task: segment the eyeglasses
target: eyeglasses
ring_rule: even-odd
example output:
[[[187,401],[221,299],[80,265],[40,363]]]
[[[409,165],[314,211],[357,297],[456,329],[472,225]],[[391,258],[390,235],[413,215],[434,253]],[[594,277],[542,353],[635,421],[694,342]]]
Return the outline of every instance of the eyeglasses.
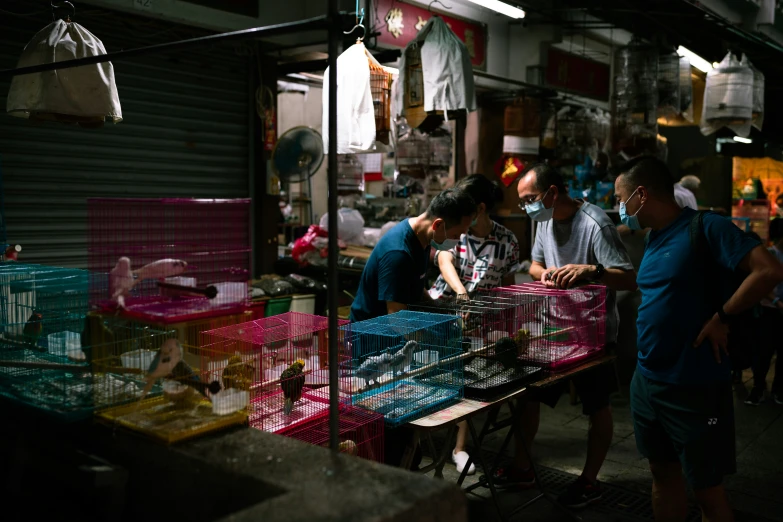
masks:
[[[543,192],[536,195],[532,195],[525,198],[521,198],[518,206],[521,210],[525,211],[525,205],[533,203],[542,198],[541,197],[547,193]]]

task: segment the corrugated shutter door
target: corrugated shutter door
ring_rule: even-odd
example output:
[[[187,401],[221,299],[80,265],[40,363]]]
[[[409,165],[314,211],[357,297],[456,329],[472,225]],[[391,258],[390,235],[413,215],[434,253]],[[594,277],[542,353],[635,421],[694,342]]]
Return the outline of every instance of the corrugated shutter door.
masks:
[[[36,124],[5,114],[5,102],[11,80],[0,80],[0,153],[8,242],[23,245],[21,261],[73,267],[87,267],[86,202],[87,197],[185,197],[226,198],[249,197],[249,68],[247,59],[230,46],[139,58],[113,64],[125,121],[93,130],[54,124]],[[203,35],[203,31],[94,8],[78,10],[76,21],[102,40],[108,52]],[[31,37],[49,22],[47,10],[42,15],[19,17],[4,14],[0,19],[0,69],[15,68],[22,50]],[[29,2],[3,1],[3,11],[30,13]]]

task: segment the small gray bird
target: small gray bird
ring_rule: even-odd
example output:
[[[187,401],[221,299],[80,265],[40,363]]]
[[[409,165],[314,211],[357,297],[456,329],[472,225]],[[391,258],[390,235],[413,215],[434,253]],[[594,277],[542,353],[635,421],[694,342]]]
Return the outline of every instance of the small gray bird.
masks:
[[[366,359],[362,363],[357,369],[355,373],[356,377],[364,379],[365,383],[365,386],[369,386],[371,380],[377,384],[379,381],[379,377],[389,371],[390,366],[393,356],[388,353],[384,353],[377,356],[371,356]]]
[[[398,373],[403,373],[405,368],[410,366],[413,356],[419,345],[416,341],[412,340],[406,343],[402,348],[393,355],[389,365],[394,373],[395,378]]]

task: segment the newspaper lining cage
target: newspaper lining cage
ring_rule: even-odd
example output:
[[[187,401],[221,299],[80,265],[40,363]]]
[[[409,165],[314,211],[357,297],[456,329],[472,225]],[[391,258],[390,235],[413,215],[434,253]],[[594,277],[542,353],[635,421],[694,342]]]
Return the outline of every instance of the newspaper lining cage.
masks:
[[[270,432],[277,432],[327,413],[329,407],[328,318],[295,312],[281,314],[228,327],[203,332],[201,349],[202,371],[218,375],[224,387],[245,391],[250,394],[249,423],[251,427]],[[350,330],[349,321],[340,321],[343,329],[339,332],[338,349],[339,366],[349,366],[350,356],[343,340]],[[350,403],[348,377],[340,379],[341,403]]]
[[[158,330],[146,325],[119,317],[106,317],[90,313],[85,323],[85,338],[89,344],[88,356],[93,371],[95,405],[99,419],[117,426],[122,426],[168,443],[176,442],[232,425],[243,424],[247,419],[248,394],[239,394],[220,385],[218,374],[194,368],[184,359],[185,349],[176,337],[175,330]]]
[[[350,328],[343,327],[351,353],[353,404],[384,415],[387,425],[395,426],[430,413],[463,396],[463,374],[462,329],[458,318],[446,315],[411,311],[405,311],[351,324]]]
[[[606,287],[599,285],[586,285],[568,289],[560,289],[548,288],[540,283],[535,282],[499,288],[495,291],[504,294],[522,294],[544,298],[536,304],[540,307],[536,314],[531,314],[520,326],[520,336],[526,338],[524,345],[520,347],[520,357],[522,361],[541,366],[547,370],[560,371],[591,357],[600,354],[604,350],[606,335]]]
[[[356,407],[341,404],[339,415],[339,452],[381,463],[384,463],[384,419],[382,415]],[[323,415],[311,421],[298,424],[288,430],[281,432],[282,435],[318,446],[329,447],[330,438],[329,423],[329,415]]]
[[[493,398],[538,376],[541,371],[541,367],[528,365],[520,360],[520,349],[526,346],[528,339],[523,332],[523,325],[533,321],[541,307],[545,297],[513,293],[477,292],[468,300],[442,297],[430,304],[411,305],[410,310],[454,315],[458,318],[462,327],[463,342],[465,397],[482,400]]]
[[[241,311],[247,304],[247,283],[250,273],[250,200],[89,198],[88,203],[89,229],[88,267],[91,273],[90,304],[99,310],[114,313],[119,307],[127,317],[154,322],[177,322]]]
[[[26,404],[66,420],[73,420],[91,415],[92,398],[83,384],[82,366],[85,359],[81,343],[82,324],[88,307],[88,273],[83,270],[8,262],[0,265],[0,393],[14,401]]]

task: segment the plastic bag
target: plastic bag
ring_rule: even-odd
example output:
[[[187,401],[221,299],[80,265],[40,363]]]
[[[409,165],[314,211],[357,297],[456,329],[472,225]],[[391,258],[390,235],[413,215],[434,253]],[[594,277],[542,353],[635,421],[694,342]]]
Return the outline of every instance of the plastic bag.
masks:
[[[305,265],[310,264],[313,260],[312,256],[307,255],[316,252],[316,257],[320,258],[319,250],[323,247],[324,243],[328,245],[328,232],[317,225],[311,225],[305,235],[295,241],[292,251],[292,256],[295,261],[301,265]]]
[[[290,283],[275,275],[264,275],[252,286],[259,288],[267,295],[273,297],[288,295],[293,294],[295,290],[294,286]]]
[[[326,287],[325,283],[317,281],[309,277],[298,275],[300,274],[291,274],[283,279],[291,284],[296,289],[300,291],[326,291]]]
[[[752,121],[751,125],[760,131],[762,128],[764,117],[764,104],[765,82],[765,78],[762,72],[755,68],[743,53],[741,63],[746,64],[753,72],[754,81],[753,84],[753,98]]]
[[[7,111],[12,115],[40,121],[58,121],[64,123],[76,123],[85,127],[102,127],[106,117],[115,123],[122,121],[122,113],[111,62],[17,76],[12,80],[7,100]],[[24,67],[81,58],[105,55],[106,51],[101,41],[79,24],[60,20],[50,24],[36,34],[26,46],[16,67]]]
[[[735,132],[738,136],[745,137],[749,136],[752,122],[753,108],[754,74],[747,61],[739,62],[734,55],[728,53],[717,67],[707,72],[702,118],[700,128],[702,135],[709,135],[714,133],[722,127],[726,127]]]
[[[682,56],[679,61],[679,67],[680,77],[679,81],[680,97],[680,114],[688,121],[693,122],[693,83],[691,73],[691,65],[688,57]]]
[[[363,236],[364,220],[360,213],[355,209],[341,208],[338,212],[338,238],[346,242],[351,242],[355,240],[361,240]],[[324,230],[328,232],[328,213],[325,213],[320,220],[320,227]]]

